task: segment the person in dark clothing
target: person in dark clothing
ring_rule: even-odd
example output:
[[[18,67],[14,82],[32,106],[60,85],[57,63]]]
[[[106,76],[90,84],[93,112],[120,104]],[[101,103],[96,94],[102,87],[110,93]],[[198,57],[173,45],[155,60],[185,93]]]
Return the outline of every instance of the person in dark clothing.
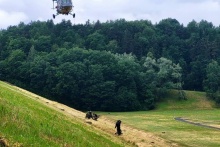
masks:
[[[86,114],[86,118],[88,119],[92,118],[92,112],[90,111],[89,110]]]
[[[117,128],[117,132],[115,134],[121,135],[122,133],[120,126],[121,124],[121,120],[118,120],[115,125],[115,128]]]
[[[96,120],[96,122],[99,116],[97,114],[93,113],[93,117],[92,115],[93,120]]]

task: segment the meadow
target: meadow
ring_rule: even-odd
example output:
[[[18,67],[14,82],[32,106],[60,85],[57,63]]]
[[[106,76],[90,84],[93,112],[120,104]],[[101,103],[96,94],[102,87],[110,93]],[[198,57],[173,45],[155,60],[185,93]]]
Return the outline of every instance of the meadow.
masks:
[[[127,112],[117,112],[103,113],[101,114],[116,120],[120,119],[124,125],[125,124],[130,125],[135,128],[149,132],[151,132],[169,141],[177,143],[179,146],[198,147],[216,147],[220,146],[220,130],[216,129],[199,126],[194,125],[182,122],[175,120],[176,117],[181,117],[189,121],[209,126],[220,128],[220,110],[216,108],[214,103],[206,98],[205,93],[201,92],[188,91],[186,92],[188,99],[187,101],[179,101],[173,97],[176,96],[175,92],[170,95],[162,101],[157,105],[157,109],[152,111]],[[122,130],[123,126],[122,124]]]
[[[3,138],[11,146],[22,146],[47,147],[49,146],[58,147],[62,146],[67,147],[80,147],[84,146],[93,147],[104,147],[137,146],[137,142],[135,142],[135,138],[140,138],[137,134],[133,135],[134,141],[129,143],[126,139],[126,133],[119,137],[113,135],[114,130],[111,127],[106,129],[105,123],[114,122],[119,119],[122,120],[122,131],[127,132],[127,133],[135,128],[135,129],[144,131],[151,134],[153,139],[156,135],[157,136],[171,143],[175,143],[176,146],[191,147],[216,147],[220,146],[220,130],[191,124],[175,120],[175,118],[180,117],[192,122],[209,126],[220,128],[220,110],[215,105],[213,101],[207,99],[204,92],[186,91],[188,101],[180,101],[178,100],[176,91],[172,91],[158,103],[156,109],[151,111],[125,112],[96,112],[101,115],[100,120],[96,122],[100,126],[101,130],[95,128],[95,123],[93,128],[81,120],[85,116],[80,116],[81,118],[67,116],[59,110],[55,110],[45,104],[39,103],[33,95],[29,95],[20,91],[12,85],[0,81],[0,139]],[[130,126],[131,130],[126,130],[123,126]],[[144,138],[142,141],[150,145],[148,140]],[[133,133],[138,132],[134,130]]]

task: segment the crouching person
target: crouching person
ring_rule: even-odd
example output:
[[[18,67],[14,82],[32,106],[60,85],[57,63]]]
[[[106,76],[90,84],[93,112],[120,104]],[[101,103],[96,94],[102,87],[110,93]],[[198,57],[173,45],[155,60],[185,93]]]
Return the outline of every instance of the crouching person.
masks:
[[[86,117],[84,117],[88,119],[92,118],[92,113],[93,112],[89,111],[86,113]]]
[[[94,121],[95,120],[96,120],[96,122],[99,117],[97,114],[93,113],[92,117]]]

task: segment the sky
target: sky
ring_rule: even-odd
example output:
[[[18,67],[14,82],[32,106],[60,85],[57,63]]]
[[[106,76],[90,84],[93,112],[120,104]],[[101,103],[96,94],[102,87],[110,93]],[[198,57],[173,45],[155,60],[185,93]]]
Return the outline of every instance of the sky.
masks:
[[[61,15],[57,16],[54,20],[55,23],[58,23],[62,21],[62,19],[69,20],[74,24],[84,24],[88,19],[91,22],[95,22],[98,20],[102,22],[105,22],[109,20],[114,20],[123,18],[128,21],[137,20],[150,20],[153,24],[158,23],[163,19],[170,18],[176,19],[185,26],[193,20],[200,22],[201,20],[205,20],[209,22],[212,22],[214,26],[220,26],[220,0],[72,0],[74,7],[74,12],[76,16],[75,20],[72,16]],[[20,22],[24,22],[26,25],[32,21],[46,21],[50,19],[53,19],[52,15],[56,14],[56,10],[52,10],[53,4],[52,0],[0,0],[0,29],[7,29],[8,26],[18,25]]]

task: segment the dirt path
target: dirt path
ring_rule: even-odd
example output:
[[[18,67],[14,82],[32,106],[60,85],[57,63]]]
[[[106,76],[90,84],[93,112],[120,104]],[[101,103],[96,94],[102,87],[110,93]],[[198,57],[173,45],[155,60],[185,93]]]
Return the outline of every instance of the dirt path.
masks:
[[[12,89],[10,90],[15,90],[28,97],[36,100],[48,106],[69,116],[70,117],[76,118],[89,125],[94,126],[94,127],[103,131],[109,135],[113,138],[118,137],[124,141],[130,143],[135,146],[142,147],[178,147],[178,144],[170,142],[151,133],[136,129],[124,124],[123,123],[121,127],[122,129],[123,135],[119,136],[117,136],[114,134],[116,130],[114,129],[115,123],[115,121],[108,118],[104,116],[102,116],[97,120],[99,121],[89,120],[85,119],[85,113],[82,112],[71,108],[65,105],[46,99],[35,94],[15,86],[14,85],[15,89],[8,87],[6,87]]]
[[[198,122],[190,121],[189,119],[178,117],[177,117],[173,119],[175,119],[175,120],[183,122],[194,125],[208,128],[220,130],[220,128],[215,126],[207,125],[200,122]]]

